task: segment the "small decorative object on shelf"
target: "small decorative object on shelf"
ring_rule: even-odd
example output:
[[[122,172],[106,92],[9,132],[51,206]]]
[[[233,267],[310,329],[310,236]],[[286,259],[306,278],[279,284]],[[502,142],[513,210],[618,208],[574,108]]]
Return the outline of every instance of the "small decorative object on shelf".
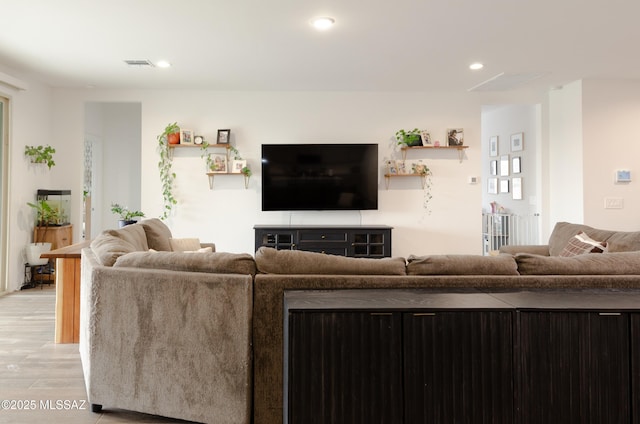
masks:
[[[202,152],[201,157],[205,160],[207,168],[207,174],[209,182],[209,188],[213,189],[214,176],[222,174],[233,175],[244,175],[245,189],[248,188],[249,179],[251,175],[251,171],[247,165],[247,161],[243,159],[238,150],[230,144],[219,143],[210,146],[205,140],[201,146]],[[215,154],[208,151],[209,148],[222,148],[226,149],[226,154]]]
[[[198,145],[202,145],[204,141],[204,137],[200,135],[196,135],[195,137],[194,135],[194,144]]]
[[[185,129],[181,129],[180,132],[180,144],[190,145],[194,144],[193,137],[193,131],[191,130]]]
[[[462,146],[464,143],[464,130],[461,128],[457,128],[455,129],[448,129],[447,132],[448,142],[448,146]]]
[[[230,129],[219,129],[217,133],[217,144],[229,144],[230,140]]]

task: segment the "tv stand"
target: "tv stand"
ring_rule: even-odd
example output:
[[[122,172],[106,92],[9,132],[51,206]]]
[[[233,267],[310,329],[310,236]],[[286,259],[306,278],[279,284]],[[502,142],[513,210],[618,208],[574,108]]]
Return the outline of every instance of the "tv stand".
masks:
[[[391,233],[392,227],[379,225],[367,226],[317,226],[303,225],[297,226],[287,225],[283,226],[261,225],[254,226],[255,234],[255,250],[262,246],[271,247],[276,249],[301,250],[351,257],[380,258],[391,256]]]

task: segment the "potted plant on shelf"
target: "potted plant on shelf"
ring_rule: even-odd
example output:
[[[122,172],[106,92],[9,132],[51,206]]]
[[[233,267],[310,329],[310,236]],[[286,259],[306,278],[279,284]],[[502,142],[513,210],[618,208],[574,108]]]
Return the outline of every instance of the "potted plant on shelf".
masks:
[[[398,130],[395,135],[398,145],[405,147],[418,146],[422,145],[420,129],[416,128],[408,131],[403,129]]]
[[[168,144],[173,145],[180,144],[180,128],[177,124],[177,122],[167,125],[163,133],[166,136]]]
[[[25,156],[29,157],[32,163],[43,163],[47,165],[50,170],[55,164],[55,162],[53,158],[53,154],[57,151],[49,145],[42,146],[42,145],[35,146],[31,146],[27,145],[24,152]]]
[[[125,207],[121,206],[117,203],[111,203],[111,212],[115,214],[119,215],[120,219],[119,220],[119,227],[121,228],[127,225],[133,224],[137,222],[134,218],[141,217],[145,216],[143,212],[139,211],[132,211]]]
[[[59,223],[61,218],[61,214],[59,210],[51,207],[46,200],[41,200],[36,203],[26,203],[36,211],[36,217],[35,226],[44,228],[43,232],[36,229],[34,242],[27,245],[26,253],[27,263],[32,266],[39,266],[47,264],[49,260],[47,258],[41,259],[41,254],[51,250],[51,243],[44,242],[48,228]]]
[[[179,128],[175,122],[166,126],[165,130],[161,134],[157,136],[158,146],[157,150],[160,156],[158,166],[162,188],[162,192],[164,205],[163,212],[160,219],[167,219],[173,207],[177,202],[173,194],[173,186],[176,175],[172,170],[172,157],[170,153],[169,142],[169,136],[175,133],[177,127],[179,133]]]

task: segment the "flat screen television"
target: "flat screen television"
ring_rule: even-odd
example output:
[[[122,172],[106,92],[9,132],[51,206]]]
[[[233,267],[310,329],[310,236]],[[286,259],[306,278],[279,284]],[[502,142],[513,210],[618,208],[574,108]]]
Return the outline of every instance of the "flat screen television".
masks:
[[[378,208],[378,144],[262,144],[262,211],[335,210],[370,210]]]

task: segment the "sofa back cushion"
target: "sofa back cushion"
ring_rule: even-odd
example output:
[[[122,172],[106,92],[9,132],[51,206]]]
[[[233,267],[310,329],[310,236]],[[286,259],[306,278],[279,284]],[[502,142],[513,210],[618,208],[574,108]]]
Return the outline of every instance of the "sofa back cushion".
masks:
[[[508,254],[501,254],[494,256],[464,255],[438,255],[416,256],[412,255],[408,258],[407,275],[518,275],[517,265],[513,256]]]
[[[159,251],[171,251],[171,248],[169,240],[172,238],[172,234],[169,228],[159,218],[150,218],[139,221],[137,225],[141,225],[143,227],[146,234],[147,242],[149,248]]]
[[[571,257],[549,256],[543,256],[523,253],[515,256],[516,261],[518,265],[518,270],[521,275],[630,275],[640,275],[640,252],[634,251],[630,252],[607,253],[597,254],[585,254]]]
[[[123,255],[117,258],[113,267],[128,267],[182,271],[227,274],[245,274],[256,275],[256,268],[255,261],[251,255],[245,253],[241,254],[222,252],[175,252],[150,251],[146,252],[134,252]]]
[[[146,251],[149,249],[145,232],[142,226],[133,224],[116,230],[107,230],[103,232],[91,242],[91,247],[96,257],[101,264],[107,266],[112,266],[119,257],[125,254],[137,251]]]
[[[640,232],[625,232],[596,229],[586,225],[563,222],[558,222],[555,226],[549,239],[549,252],[550,256],[558,256],[570,242],[571,238],[580,233],[581,231],[585,233],[591,238],[599,242],[607,242],[607,248],[608,252],[617,252],[640,251]]]
[[[256,260],[257,270],[262,273],[277,274],[305,274],[328,275],[406,275],[406,263],[404,258],[384,258],[378,259],[345,257],[298,250],[277,250],[273,248],[260,247],[256,253]]]

